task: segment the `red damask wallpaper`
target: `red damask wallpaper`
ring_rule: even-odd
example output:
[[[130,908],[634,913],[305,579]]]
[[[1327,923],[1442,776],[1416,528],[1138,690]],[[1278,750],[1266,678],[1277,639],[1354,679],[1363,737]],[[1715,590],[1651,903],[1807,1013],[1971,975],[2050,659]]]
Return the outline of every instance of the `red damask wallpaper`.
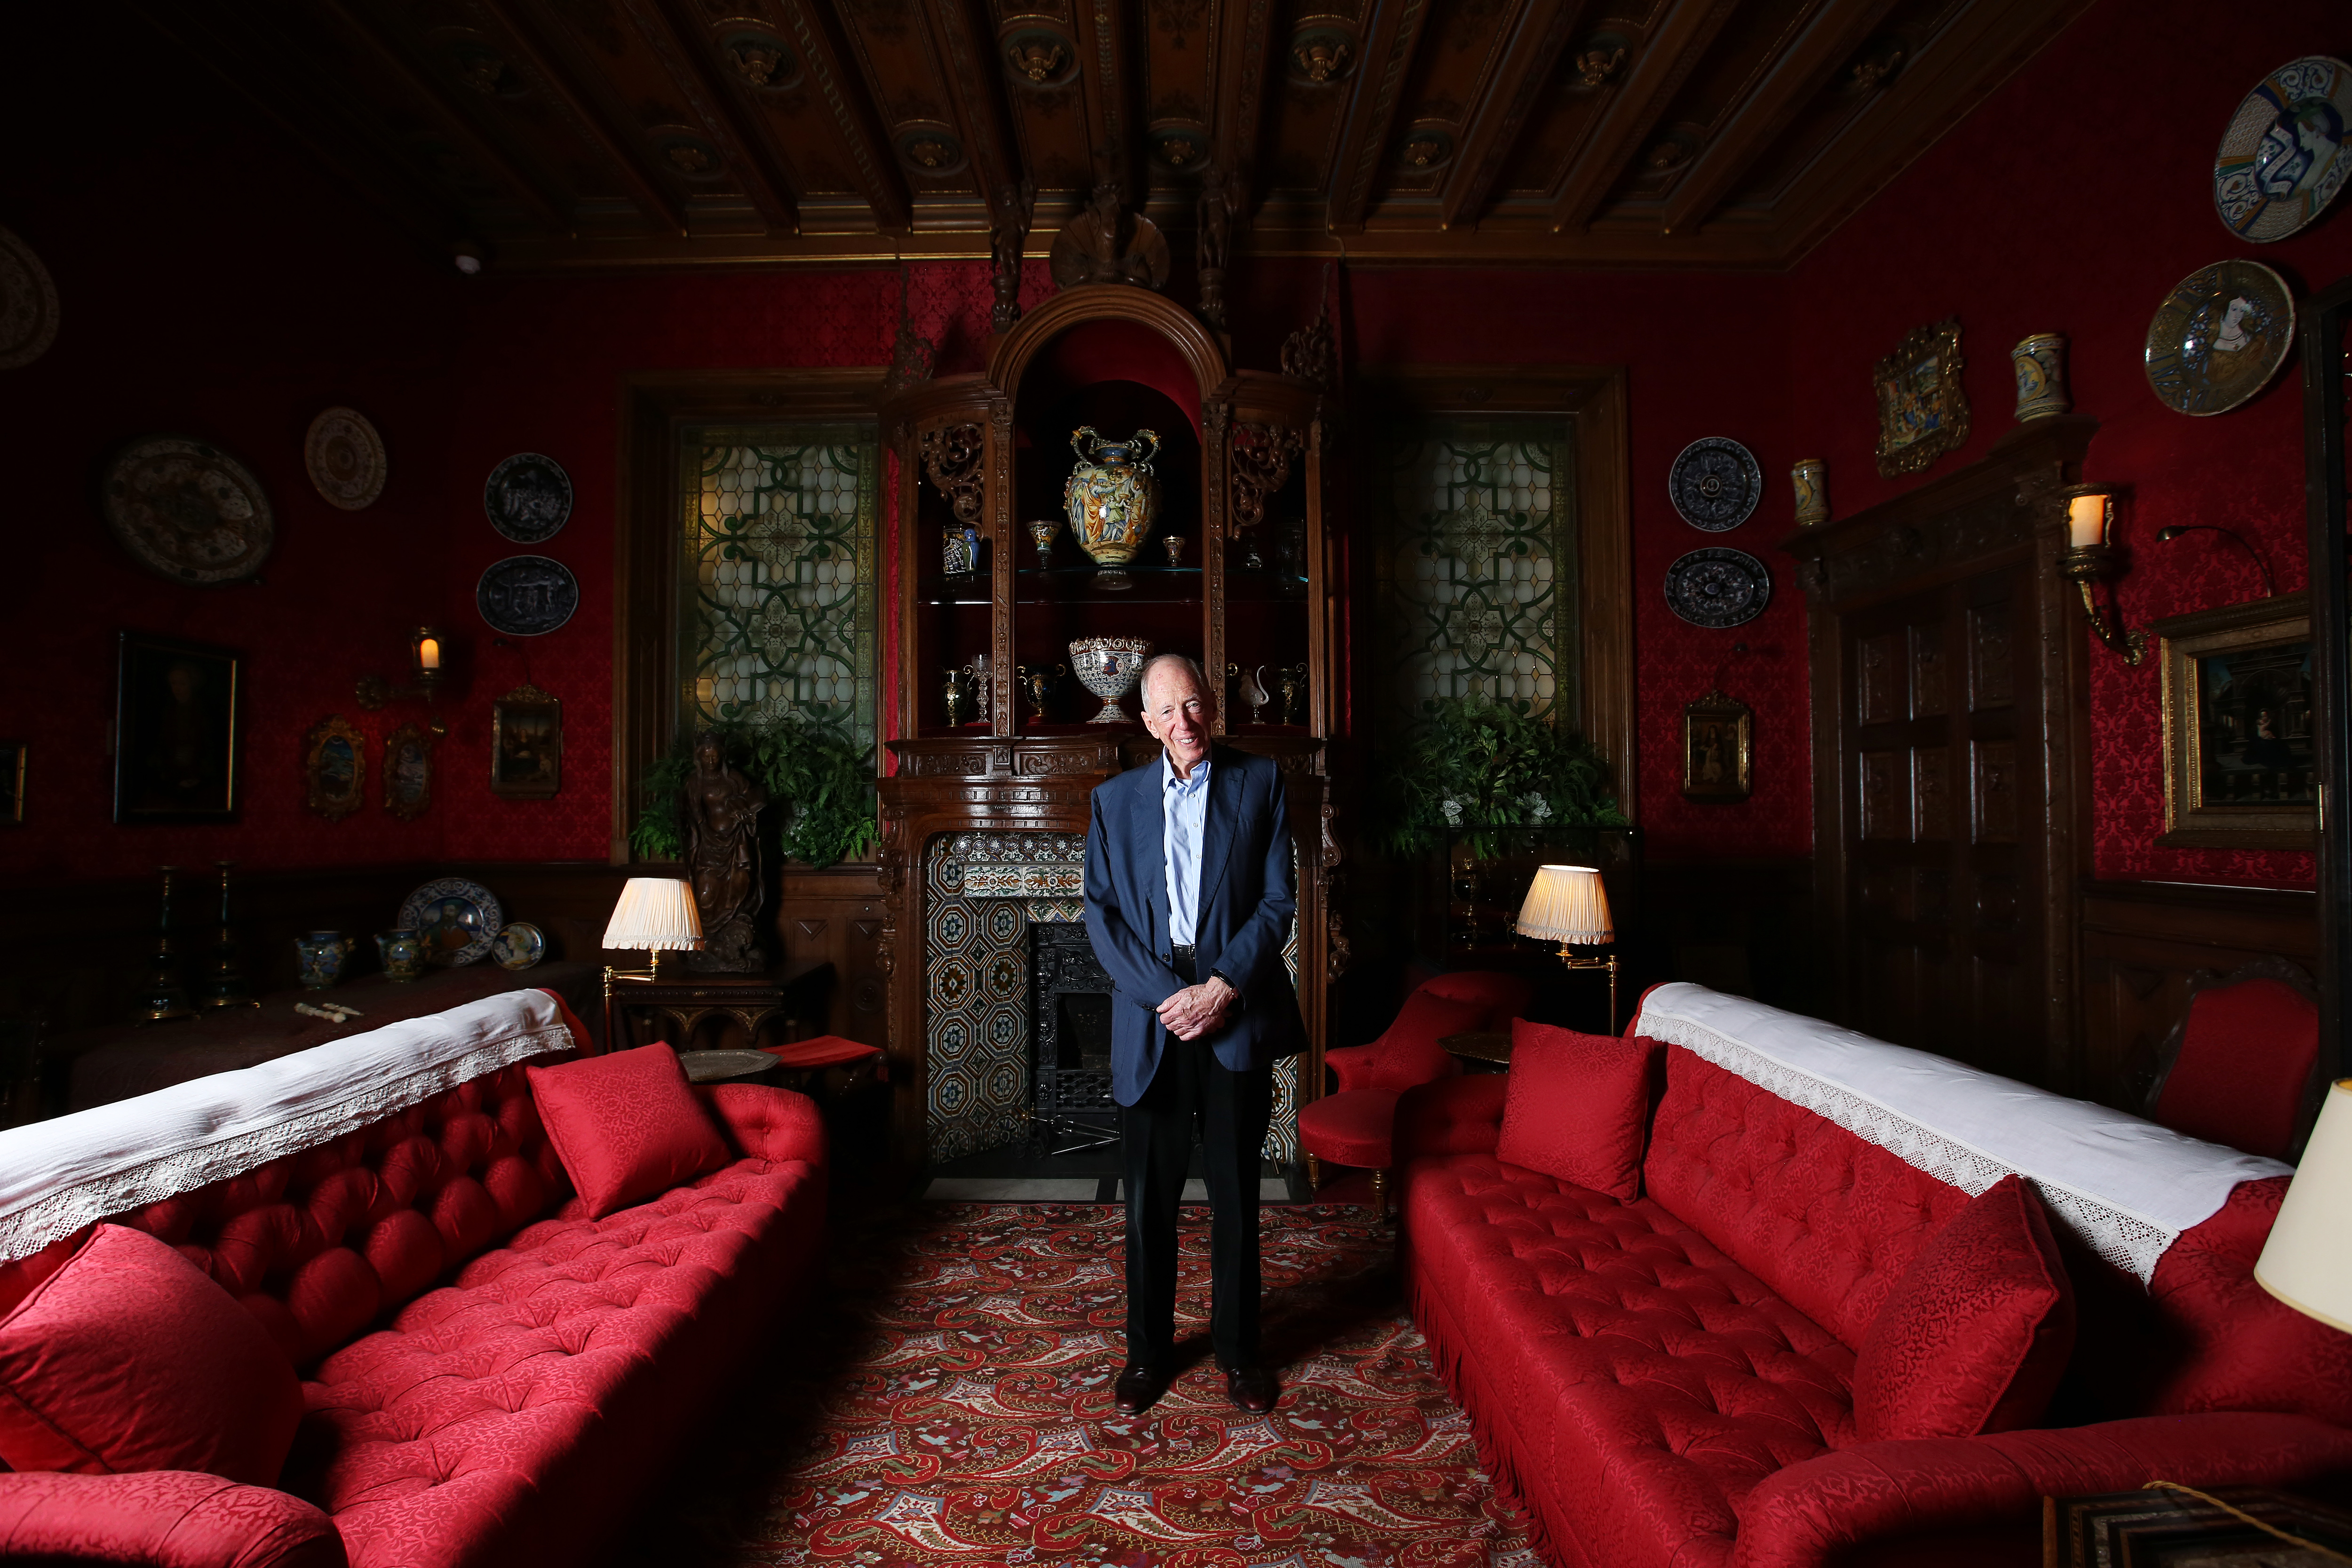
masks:
[[[2140,363],[2148,321],[2167,292],[2196,268],[2242,256],[2275,268],[2303,294],[2352,272],[2352,210],[2344,203],[2312,230],[2263,247],[2238,241],[2213,214],[2210,166],[2223,126],[2255,81],[2300,52],[2346,52],[2345,11],[2335,0],[2296,0],[2263,9],[2261,26],[2211,28],[2211,8],[2189,0],[2110,0],[2090,11],[1821,247],[1790,278],[1788,401],[1800,455],[1825,457],[1834,511],[1844,516],[1918,481],[1876,477],[1871,366],[1910,330],[1957,313],[1961,322],[1971,440],[1921,478],[1974,460],[2014,421],[2010,346],[2034,331],[2067,333],[2075,410],[2101,419],[2085,477],[2134,487],[2119,535],[2133,562],[2119,597],[2128,625],[2260,595],[2259,580],[2242,552],[2211,533],[2158,542],[2168,524],[2216,523],[2237,529],[2266,558],[2283,593],[2305,583],[2299,360],[2251,404],[2216,417],[2185,417],[2157,401]],[[2091,652],[2096,875],[2308,887],[2315,872],[2309,854],[2164,848],[2158,661],[2132,669],[2097,646]]]

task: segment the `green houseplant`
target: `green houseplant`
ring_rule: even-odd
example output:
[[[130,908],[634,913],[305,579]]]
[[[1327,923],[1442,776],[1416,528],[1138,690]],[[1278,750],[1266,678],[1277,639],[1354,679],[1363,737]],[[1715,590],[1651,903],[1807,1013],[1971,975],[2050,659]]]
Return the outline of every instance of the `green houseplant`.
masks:
[[[707,726],[718,735],[723,760],[768,793],[777,844],[784,855],[819,869],[866,852],[877,839],[871,774],[864,754],[834,732],[792,717],[759,730],[741,723],[721,722]],[[641,858],[675,860],[685,853],[681,816],[685,784],[694,771],[693,741],[700,727],[682,729],[667,752],[646,770],[643,805],[630,836],[632,850]]]
[[[1607,766],[1599,751],[1577,733],[1492,700],[1476,695],[1440,701],[1386,759],[1379,778],[1384,819],[1381,845],[1388,853],[1404,858],[1439,845],[1449,831],[1469,830],[1472,853],[1485,858],[1496,853],[1499,828],[1627,827],[1610,786]]]

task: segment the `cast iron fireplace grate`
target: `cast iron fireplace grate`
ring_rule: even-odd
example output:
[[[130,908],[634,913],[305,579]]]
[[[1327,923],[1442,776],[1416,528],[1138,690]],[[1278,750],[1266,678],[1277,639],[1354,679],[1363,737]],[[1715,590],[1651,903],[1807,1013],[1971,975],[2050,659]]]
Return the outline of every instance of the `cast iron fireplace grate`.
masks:
[[[1069,1153],[1112,1144],[1118,1139],[1118,1108],[1113,1096],[1110,1067],[1112,983],[1095,957],[1083,922],[1031,925],[1032,1075],[1032,1135],[1051,1154]]]

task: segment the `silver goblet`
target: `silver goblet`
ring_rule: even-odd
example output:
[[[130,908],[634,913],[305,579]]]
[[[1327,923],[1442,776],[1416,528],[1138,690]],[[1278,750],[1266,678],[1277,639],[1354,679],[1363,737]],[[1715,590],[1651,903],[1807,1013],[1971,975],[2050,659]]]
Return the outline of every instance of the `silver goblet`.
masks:
[[[1123,723],[1131,721],[1118,700],[1136,686],[1142,666],[1153,652],[1153,644],[1147,639],[1118,637],[1097,637],[1073,640],[1069,645],[1072,668],[1087,689],[1104,699],[1104,708],[1088,721],[1094,723]]]

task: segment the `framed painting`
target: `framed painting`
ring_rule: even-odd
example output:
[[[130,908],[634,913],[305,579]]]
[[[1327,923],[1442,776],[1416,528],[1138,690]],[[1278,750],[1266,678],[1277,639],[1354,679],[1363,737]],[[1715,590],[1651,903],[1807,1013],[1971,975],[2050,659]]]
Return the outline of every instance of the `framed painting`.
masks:
[[[1938,457],[1963,445],[1969,434],[1969,411],[1960,379],[1964,364],[1959,347],[1959,324],[1956,317],[1911,331],[1893,353],[1878,361],[1873,374],[1880,426],[1876,450],[1877,465],[1881,477],[1891,478],[1927,468]]]
[[[511,798],[551,798],[560,790],[562,747],[562,705],[559,700],[529,683],[508,692],[493,704],[491,787],[493,794]]]
[[[339,820],[359,810],[364,800],[366,779],[363,733],[339,715],[331,716],[313,727],[306,737],[305,763],[307,807],[331,821]]]
[[[397,726],[386,738],[382,771],[384,809],[398,820],[414,820],[425,814],[431,802],[433,777],[432,751],[434,737],[413,721]]]
[[[25,795],[27,745],[22,741],[0,741],[0,827],[23,826],[25,819]]]
[[[242,658],[232,650],[125,631],[120,634],[114,743],[114,821],[118,823],[232,823],[238,817]]]
[[[1732,803],[1748,800],[1752,792],[1753,713],[1748,706],[1715,690],[1684,707],[1684,771],[1682,794],[1694,802]]]
[[[2313,657],[2308,595],[2301,592],[2158,620],[2166,781],[2166,831],[2158,842],[2171,847],[2308,849],[2316,842],[2318,796],[2313,727]]]

